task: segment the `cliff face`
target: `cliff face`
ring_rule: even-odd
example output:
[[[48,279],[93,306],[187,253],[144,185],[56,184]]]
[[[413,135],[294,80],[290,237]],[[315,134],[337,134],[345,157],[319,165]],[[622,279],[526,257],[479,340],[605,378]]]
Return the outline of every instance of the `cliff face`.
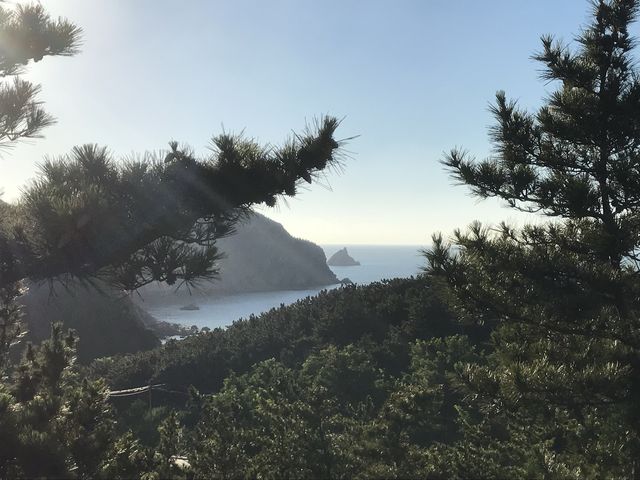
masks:
[[[138,307],[127,297],[118,292],[114,292],[107,289],[102,290],[72,282],[65,287],[59,282],[53,282],[53,290],[48,283],[31,286],[21,300],[24,307],[26,325],[28,329],[27,340],[38,343],[49,337],[51,322],[61,322],[65,328],[75,329],[79,337],[78,350],[78,359],[82,364],[98,357],[124,353],[130,353],[153,348],[160,345],[159,337],[146,325],[154,319]]]
[[[350,256],[347,251],[346,247],[333,254],[327,261],[327,264],[333,266],[359,266],[360,262],[357,261]]]
[[[239,227],[236,235],[223,239],[219,243],[219,248],[227,257],[220,263],[221,273],[219,281],[213,284],[213,290],[236,292],[301,289],[338,283],[338,279],[326,265],[326,258],[322,248],[309,241],[292,237],[282,225],[256,213],[246,224]]]
[[[219,250],[226,255],[220,262],[220,277],[213,281],[202,282],[190,293],[195,297],[251,292],[282,290],[298,290],[338,283],[338,279],[327,266],[325,254],[321,247],[305,240],[294,238],[279,224],[259,214],[254,214],[249,220],[238,226],[236,234],[218,241]],[[175,287],[162,285],[149,285],[140,291],[144,299],[154,300],[160,297],[190,297],[189,291],[185,288],[175,291]]]

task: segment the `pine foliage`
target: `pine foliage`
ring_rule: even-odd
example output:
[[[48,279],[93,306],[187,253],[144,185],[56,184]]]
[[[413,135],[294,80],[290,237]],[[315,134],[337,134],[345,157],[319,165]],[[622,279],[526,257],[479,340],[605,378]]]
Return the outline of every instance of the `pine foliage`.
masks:
[[[436,235],[433,248],[426,252],[429,273],[447,284],[450,304],[462,321],[492,326],[492,351],[485,366],[468,365],[461,376],[481,415],[470,419],[467,429],[468,440],[449,449],[459,467],[477,459],[487,466],[488,476],[633,478],[639,451],[638,410],[639,401],[640,313],[637,253],[639,229],[640,81],[632,56],[635,40],[629,35],[629,24],[636,19],[640,5],[636,0],[594,1],[592,21],[578,36],[576,50],[547,36],[542,38],[542,51],[533,57],[543,65],[543,79],[559,86],[535,114],[525,112],[500,91],[492,111],[497,121],[491,132],[495,153],[489,158],[478,162],[459,150],[452,151],[443,161],[454,177],[480,197],[498,197],[515,209],[542,213],[555,219],[550,223],[516,229],[504,224],[492,229],[475,223],[466,231],[457,231],[450,242]],[[520,471],[509,472],[503,468],[510,463],[519,465]]]
[[[7,147],[20,138],[33,138],[39,136],[41,130],[54,122],[53,116],[46,113],[37,97],[40,91],[40,87],[18,77],[30,61],[38,62],[46,56],[70,56],[78,52],[82,30],[66,19],[52,19],[41,4],[31,5],[18,5],[14,8],[9,8],[0,4],[0,77],[3,81],[0,85],[0,147]]]

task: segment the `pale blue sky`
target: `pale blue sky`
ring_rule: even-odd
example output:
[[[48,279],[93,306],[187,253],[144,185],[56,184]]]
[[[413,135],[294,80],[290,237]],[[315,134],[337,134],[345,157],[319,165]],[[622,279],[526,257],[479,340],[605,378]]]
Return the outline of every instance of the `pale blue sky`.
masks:
[[[340,175],[329,174],[325,186],[316,185],[266,214],[282,223],[293,234],[319,243],[426,244],[434,231],[449,232],[476,219],[492,223],[504,219],[523,221],[497,201],[477,202],[464,187],[454,186],[439,164],[443,152],[460,145],[481,157],[490,151],[486,128],[493,122],[486,107],[500,88],[529,108],[536,108],[550,87],[538,79],[539,66],[529,58],[539,47],[539,35],[550,32],[570,41],[589,17],[587,0],[415,0],[375,1],[247,0],[219,1],[99,0],[48,0],[43,3],[52,14],[65,16],[85,29],[82,53],[72,58],[49,58],[31,67],[28,78],[43,84],[43,99],[59,123],[44,132],[45,138],[20,145],[0,157],[0,187],[8,200],[16,198],[20,187],[32,177],[44,155],[66,154],[74,144],[90,143],[106,144],[117,155],[163,149],[171,139],[186,142],[203,154],[211,136],[223,130],[245,132],[265,142],[277,143],[313,117],[326,113],[345,118],[337,136],[361,135],[347,146],[353,154]]]

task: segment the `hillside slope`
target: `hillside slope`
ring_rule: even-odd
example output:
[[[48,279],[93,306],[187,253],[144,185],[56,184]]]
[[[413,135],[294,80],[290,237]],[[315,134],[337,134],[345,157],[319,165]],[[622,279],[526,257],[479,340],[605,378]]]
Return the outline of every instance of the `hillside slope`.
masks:
[[[49,337],[51,322],[61,322],[67,328],[75,329],[80,338],[78,349],[78,360],[83,363],[99,357],[125,353],[131,353],[150,349],[160,345],[158,337],[147,325],[155,320],[138,307],[127,297],[115,292],[101,291],[93,287],[72,283],[65,287],[59,282],[54,282],[51,287],[48,283],[31,286],[27,294],[22,299],[28,332],[27,339],[37,343]]]
[[[406,368],[410,343],[416,340],[465,333],[477,338],[485,336],[481,327],[464,327],[457,323],[424,279],[409,278],[377,282],[364,286],[348,286],[328,291],[322,291],[317,295],[234,323],[226,329],[218,329],[179,341],[171,341],[159,348],[133,355],[97,360],[92,366],[94,375],[106,378],[110,385],[117,388],[127,388],[152,382],[169,384],[178,389],[193,385],[203,392],[218,391],[229,372],[243,373],[256,363],[271,358],[279,359],[290,365],[299,364],[312,352],[330,345],[341,346],[364,342],[369,350],[384,356],[387,367],[398,372]]]
[[[338,283],[338,279],[326,264],[326,257],[322,248],[312,242],[292,237],[282,225],[259,214],[254,214],[246,221],[238,226],[236,233],[218,241],[219,250],[226,256],[220,261],[220,277],[212,281],[201,282],[196,288],[190,291],[185,288],[177,289],[163,284],[146,286],[140,292],[145,301],[170,301],[175,297],[199,297],[250,292],[285,290],[299,290]]]

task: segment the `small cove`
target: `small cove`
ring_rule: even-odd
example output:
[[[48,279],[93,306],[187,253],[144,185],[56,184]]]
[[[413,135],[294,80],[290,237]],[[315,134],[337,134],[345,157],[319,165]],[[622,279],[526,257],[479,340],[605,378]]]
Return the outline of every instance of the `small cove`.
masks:
[[[181,303],[169,304],[152,303],[144,300],[139,304],[157,319],[189,326],[194,325],[200,328],[206,327],[211,328],[224,327],[241,318],[246,318],[252,314],[258,314],[283,305],[287,305],[316,294],[324,289],[339,288],[338,284],[302,290],[292,290],[244,293],[200,299],[194,302],[184,298]],[[330,267],[339,279],[348,278],[355,284],[365,284],[384,279],[407,277],[418,274],[424,261],[419,252],[420,246],[346,245],[350,255],[361,263],[361,266],[343,267]],[[345,245],[323,245],[327,258]],[[198,310],[180,310],[183,306],[196,303]]]

